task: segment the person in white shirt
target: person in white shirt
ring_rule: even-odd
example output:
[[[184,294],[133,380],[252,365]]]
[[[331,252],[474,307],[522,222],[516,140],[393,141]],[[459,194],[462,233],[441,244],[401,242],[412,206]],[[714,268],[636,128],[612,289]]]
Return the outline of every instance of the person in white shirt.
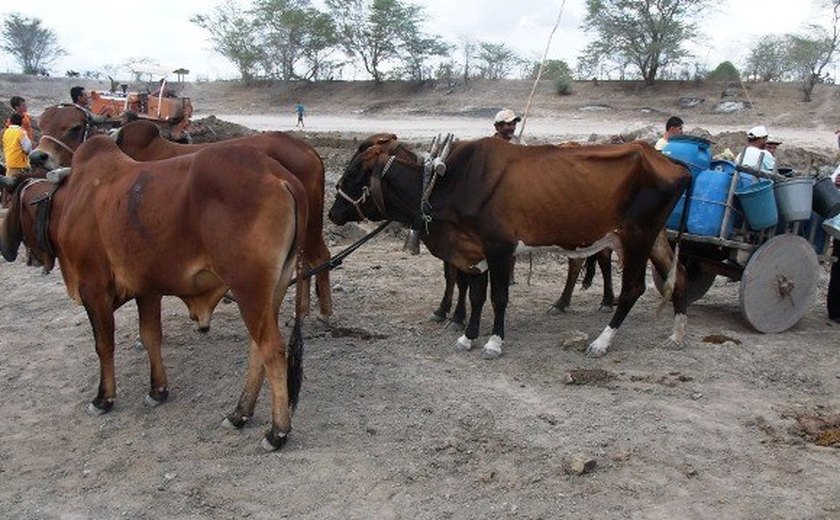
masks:
[[[682,119],[677,116],[671,116],[666,123],[666,130],[662,137],[655,143],[655,149],[660,151],[664,149],[667,144],[669,139],[674,136],[683,134],[683,127],[684,123]]]
[[[775,159],[772,154],[766,148],[768,137],[767,129],[763,126],[756,126],[749,130],[747,134],[748,142],[747,148],[737,157],[736,161],[738,164],[768,173],[772,172],[775,167]]]

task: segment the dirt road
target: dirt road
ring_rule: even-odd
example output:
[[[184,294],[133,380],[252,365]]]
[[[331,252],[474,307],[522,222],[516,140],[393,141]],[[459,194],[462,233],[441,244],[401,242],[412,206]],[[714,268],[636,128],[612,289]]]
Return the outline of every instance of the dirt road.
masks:
[[[840,451],[834,438],[840,428],[840,328],[825,319],[826,270],[820,267],[818,291],[804,320],[782,335],[754,333],[738,314],[738,285],[720,276],[708,294],[689,309],[689,342],[683,350],[662,349],[673,320],[653,315],[659,297],[651,282],[603,359],[586,359],[580,350],[602,330],[610,315],[597,310],[602,284],[576,294],[569,313],[553,317],[544,313],[559,294],[565,274],[565,260],[551,255],[536,257],[530,274],[527,260],[517,263],[518,284],[512,287],[504,356],[495,362],[481,361],[479,352],[457,353],[451,348],[459,333],[427,320],[442,291],[441,262],[425,252],[415,258],[401,251],[402,235],[394,231],[357,250],[333,275],[335,316],[329,326],[310,318],[305,325],[305,380],[289,443],[280,452],[265,454],[258,445],[271,417],[264,390],[251,425],[236,433],[221,428],[222,417],[234,407],[244,378],[248,338],[234,304],[219,305],[208,335],[198,334],[180,301],[164,299],[164,358],[171,384],[169,402],[152,410],[143,405],[149,379],[147,355],[134,347],[138,324],[133,303],[117,311],[117,401],[112,413],[92,418],[84,410],[98,388],[98,363],[86,314],[68,298],[58,270],[46,276],[22,262],[0,263],[0,412],[0,518],[52,519],[159,518],[455,519],[544,518],[837,518],[840,514]],[[332,203],[333,185],[352,148],[349,140],[339,149],[318,148],[328,166],[327,206]],[[362,127],[356,119],[342,123],[361,133],[389,129],[421,138],[431,125],[415,119],[400,129],[381,119]],[[372,226],[327,228],[334,254]],[[479,340],[485,341],[492,323],[488,304]],[[327,123],[314,116],[307,119],[310,130]]]

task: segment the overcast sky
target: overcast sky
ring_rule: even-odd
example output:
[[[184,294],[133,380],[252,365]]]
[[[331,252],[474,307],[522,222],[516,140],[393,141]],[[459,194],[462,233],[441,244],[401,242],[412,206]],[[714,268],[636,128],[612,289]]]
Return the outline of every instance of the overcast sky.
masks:
[[[206,32],[188,21],[195,14],[210,14],[218,0],[157,0],[97,2],[61,0],[32,0],[15,3],[16,9],[4,1],[0,13],[3,18],[12,12],[40,19],[46,27],[55,31],[62,46],[69,53],[52,68],[52,75],[64,76],[66,70],[102,70],[105,65],[120,65],[130,58],[148,57],[167,70],[183,67],[192,71],[188,79],[238,78],[235,68],[223,58],[212,52]],[[454,44],[464,38],[507,44],[525,58],[539,59],[544,54],[549,35],[561,11],[562,0],[416,0],[412,3],[423,5],[428,19],[426,30]],[[701,24],[705,36],[693,50],[700,61],[710,68],[727,58],[739,66],[749,48],[761,34],[794,32],[808,23],[818,22],[812,0],[717,0]],[[589,40],[580,27],[585,11],[585,0],[566,0],[560,25],[552,40],[548,55],[549,59],[562,59],[574,66],[576,56]],[[20,72],[19,65],[4,53],[0,57],[0,72]],[[240,6],[251,3],[239,0]]]

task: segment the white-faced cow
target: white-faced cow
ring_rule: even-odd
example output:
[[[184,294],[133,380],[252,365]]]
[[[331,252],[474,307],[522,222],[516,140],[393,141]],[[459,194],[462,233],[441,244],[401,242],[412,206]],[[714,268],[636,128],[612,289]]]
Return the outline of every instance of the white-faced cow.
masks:
[[[168,385],[161,354],[161,300],[164,295],[176,295],[190,306],[213,308],[228,289],[233,293],[251,339],[247,375],[238,405],[225,421],[239,428],[251,417],[263,380],[267,377],[272,397],[272,424],[262,444],[268,450],[283,445],[291,428],[291,413],[298,397],[302,375],[302,343],[300,329],[303,299],[298,289],[294,330],[287,352],[278,324],[279,310],[292,275],[303,271],[299,260],[307,226],[307,197],[299,181],[280,164],[253,147],[229,145],[208,148],[191,155],[153,162],[136,162],[125,155],[109,137],[92,137],[74,151],[72,174],[58,190],[44,181],[24,184],[16,190],[12,206],[0,230],[0,251],[5,259],[13,262],[22,240],[49,266],[57,257],[69,296],[85,307],[91,323],[100,364],[99,390],[87,409],[95,415],[111,410],[116,394],[114,363],[114,311],[129,300],[137,301],[141,339],[149,354],[151,387],[145,403],[154,407],[168,398]],[[37,198],[42,209],[33,210]]]
[[[552,248],[570,256],[587,256],[608,246],[617,251],[623,263],[622,286],[616,310],[608,326],[587,349],[588,356],[605,355],[617,330],[645,288],[645,268],[649,257],[658,271],[673,282],[674,326],[669,342],[683,344],[686,325],[685,274],[675,261],[662,229],[670,211],[691,180],[687,170],[661,155],[646,143],[637,142],[621,145],[570,147],[543,146],[521,147],[493,138],[457,143],[446,162],[446,173],[437,178],[430,193],[424,183],[424,167],[394,158],[378,145],[359,154],[347,167],[337,186],[338,194],[328,216],[337,225],[367,217],[373,220],[390,219],[411,225],[422,219],[429,222],[421,237],[432,254],[456,266],[460,271],[478,273],[489,270],[491,301],[495,312],[492,335],[481,352],[486,359],[501,356],[510,269],[514,254],[538,248]],[[470,282],[471,315],[465,334],[458,339],[457,346],[469,350],[478,335],[481,309],[486,298],[486,281],[474,276]]]

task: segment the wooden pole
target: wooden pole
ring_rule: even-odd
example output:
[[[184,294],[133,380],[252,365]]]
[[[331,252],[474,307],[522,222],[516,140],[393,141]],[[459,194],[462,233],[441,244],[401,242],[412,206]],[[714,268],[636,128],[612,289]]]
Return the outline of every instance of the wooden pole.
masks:
[[[557,20],[549,36],[541,63],[533,86],[527,101],[523,115],[519,132],[519,138],[523,135],[528,113],[531,105],[534,94],[543,71],[552,38],[558,27],[562,17],[564,6],[565,8],[565,0],[563,0]]]

